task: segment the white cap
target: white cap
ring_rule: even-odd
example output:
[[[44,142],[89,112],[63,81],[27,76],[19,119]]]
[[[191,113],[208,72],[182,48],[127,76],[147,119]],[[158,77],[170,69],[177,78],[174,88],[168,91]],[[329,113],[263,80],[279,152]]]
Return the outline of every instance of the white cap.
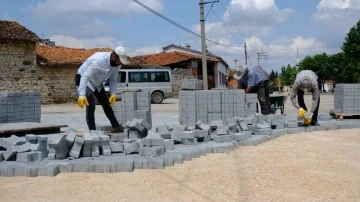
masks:
[[[115,52],[119,57],[122,64],[128,64],[128,58],[125,48],[121,46],[117,46],[119,47],[116,47],[114,51],[115,51]]]
[[[244,66],[241,66],[237,68],[236,67],[235,74],[232,76],[237,80],[243,79],[242,78],[244,75],[247,69],[247,65],[242,65]]]

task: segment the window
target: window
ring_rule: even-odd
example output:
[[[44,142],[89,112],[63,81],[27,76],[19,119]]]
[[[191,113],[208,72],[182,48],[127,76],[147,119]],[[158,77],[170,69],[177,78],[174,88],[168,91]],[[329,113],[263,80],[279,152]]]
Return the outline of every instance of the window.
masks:
[[[121,83],[125,83],[126,81],[126,72],[119,71],[118,76],[118,81],[116,82]]]
[[[169,73],[167,72],[150,72],[150,81],[153,82],[168,82],[170,81],[169,77]]]
[[[143,82],[149,82],[148,75],[148,73],[146,72],[129,72],[129,81],[130,83]]]

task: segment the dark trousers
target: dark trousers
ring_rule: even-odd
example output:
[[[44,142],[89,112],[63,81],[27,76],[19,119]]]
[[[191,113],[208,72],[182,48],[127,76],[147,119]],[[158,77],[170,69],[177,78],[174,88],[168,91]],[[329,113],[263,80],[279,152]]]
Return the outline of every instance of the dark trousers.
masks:
[[[269,90],[269,85],[268,81],[263,81],[258,85],[254,87],[251,91],[251,93],[255,93],[258,95],[258,99],[260,104],[261,109],[261,113],[264,115],[269,115],[270,113],[270,107]]]
[[[96,130],[95,119],[95,107],[96,109],[95,102],[95,96],[103,109],[105,114],[109,120],[113,128],[114,127],[120,126],[114,114],[114,112],[110,104],[108,95],[106,93],[104,88],[101,89],[99,93],[96,89],[94,93],[90,88],[87,88],[86,92],[86,96],[89,104],[90,105],[86,107],[86,119],[88,126],[89,130]]]
[[[300,90],[298,90],[297,96],[299,105],[300,107],[307,111],[307,108],[304,101],[304,91]],[[318,120],[318,113],[320,101],[320,97],[319,96],[319,100],[315,110],[313,114],[311,124],[313,124],[317,122]]]

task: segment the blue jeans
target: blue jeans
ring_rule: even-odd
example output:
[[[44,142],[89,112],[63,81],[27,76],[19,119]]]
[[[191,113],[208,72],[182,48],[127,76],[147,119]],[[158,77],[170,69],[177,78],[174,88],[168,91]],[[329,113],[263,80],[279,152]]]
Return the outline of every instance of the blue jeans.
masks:
[[[96,89],[94,93],[90,88],[87,87],[86,92],[86,96],[89,104],[90,105],[86,107],[86,119],[89,130],[96,130],[95,117],[95,111],[96,107],[95,102],[95,97],[97,98],[104,111],[105,114],[109,120],[113,128],[114,127],[120,126],[114,114],[114,112],[110,104],[108,95],[106,93],[104,88],[101,89],[99,93]]]

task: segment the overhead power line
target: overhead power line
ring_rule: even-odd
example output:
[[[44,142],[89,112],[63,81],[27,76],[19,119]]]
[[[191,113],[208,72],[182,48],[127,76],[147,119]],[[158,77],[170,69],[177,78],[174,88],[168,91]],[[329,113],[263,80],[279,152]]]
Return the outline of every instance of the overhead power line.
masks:
[[[163,19],[179,28],[191,34],[200,38],[202,37],[198,34],[182,26],[166,17],[152,9],[137,0],[132,0],[137,3],[141,6],[158,16]],[[237,51],[242,51],[244,50],[237,49],[230,46],[213,41],[209,39],[205,38],[206,40],[210,42],[227,48],[230,49]]]

